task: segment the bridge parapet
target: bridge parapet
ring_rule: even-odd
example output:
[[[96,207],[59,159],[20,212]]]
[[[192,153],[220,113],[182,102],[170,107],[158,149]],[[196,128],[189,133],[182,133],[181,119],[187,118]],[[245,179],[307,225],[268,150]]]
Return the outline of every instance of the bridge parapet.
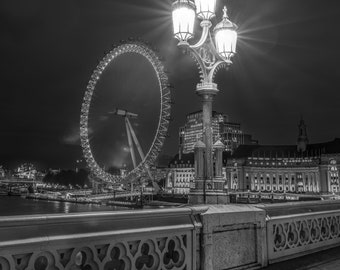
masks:
[[[196,248],[201,226],[199,215],[207,209],[182,208],[178,209],[172,209],[114,212],[84,213],[60,215],[20,216],[0,218],[0,269],[5,270],[20,269],[24,270],[57,269],[89,269],[93,270],[114,269],[196,269]]]
[[[127,211],[123,212],[105,212],[52,215],[2,217],[0,221],[0,270],[18,269],[23,270],[57,269],[62,270],[85,269],[97,270],[104,269],[153,269],[179,269],[184,270],[207,269],[259,269],[269,264],[340,245],[340,201],[315,201],[311,202],[265,205],[211,205],[207,207],[192,207],[171,209]]]
[[[313,201],[309,202],[300,202],[273,204],[210,206],[208,211],[202,214],[202,239],[201,252],[203,269],[258,269],[273,263],[313,253],[340,245],[340,201]]]
[[[283,215],[281,206],[267,207],[267,212],[273,215],[267,215],[266,221],[267,225],[268,262],[272,263],[289,259],[301,256],[325,249],[340,245],[340,203],[336,201],[323,202],[313,203],[312,202],[286,205],[285,215]]]

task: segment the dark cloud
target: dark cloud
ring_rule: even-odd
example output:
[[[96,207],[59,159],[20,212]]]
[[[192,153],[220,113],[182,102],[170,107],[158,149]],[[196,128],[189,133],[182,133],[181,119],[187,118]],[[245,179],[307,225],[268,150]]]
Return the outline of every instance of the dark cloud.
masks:
[[[1,41],[0,45],[1,71],[0,109],[1,113],[0,148],[0,163],[7,163],[20,160],[34,160],[48,167],[73,167],[75,160],[81,157],[78,136],[80,107],[87,82],[98,61],[110,50],[112,44],[128,37],[141,37],[155,44],[166,61],[167,68],[175,88],[174,92],[173,121],[170,128],[170,137],[165,144],[165,152],[173,154],[177,148],[178,127],[184,123],[186,114],[200,108],[200,102],[194,91],[198,78],[198,73],[191,58],[181,54],[172,36],[171,13],[171,1],[137,0],[103,0],[99,1],[79,0],[44,1],[39,0],[3,0],[0,5]],[[232,121],[241,122],[246,132],[253,134],[262,143],[274,144],[295,143],[298,119],[302,113],[308,125],[310,138],[313,142],[329,140],[340,135],[340,128],[337,124],[340,113],[339,101],[340,71],[338,63],[340,58],[339,9],[338,1],[332,0],[325,2],[310,0],[228,0],[230,18],[239,25],[240,34],[238,52],[230,71],[218,73],[217,80],[221,91],[216,98],[213,109],[229,114]],[[107,136],[93,134],[104,159],[117,160],[112,153],[119,143],[122,156],[126,156],[126,139],[123,135],[124,126],[115,121],[114,128],[105,127],[105,123],[110,123],[105,114],[110,103],[105,103],[97,116],[98,133],[102,125]],[[158,103],[151,98],[143,101],[140,96],[131,96],[138,109],[142,103],[151,110],[139,112],[146,118],[135,127],[142,143],[147,146],[152,135],[153,122],[149,123],[147,114],[152,121]],[[121,88],[129,82],[114,79],[114,73],[120,70],[113,68],[113,79],[105,78],[107,86],[120,84]],[[146,69],[147,64],[134,58],[132,67],[128,65],[124,68]],[[152,78],[144,75],[146,88],[153,86]],[[105,149],[114,133],[117,137],[111,142],[112,150],[105,153]],[[226,1],[219,1],[218,10],[222,8]],[[135,87],[130,83],[129,89]]]

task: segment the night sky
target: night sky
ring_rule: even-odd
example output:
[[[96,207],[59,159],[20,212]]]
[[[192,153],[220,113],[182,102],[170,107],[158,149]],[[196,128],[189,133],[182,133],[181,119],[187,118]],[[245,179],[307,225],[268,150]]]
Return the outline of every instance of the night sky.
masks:
[[[81,104],[88,80],[99,60],[111,49],[113,44],[129,37],[140,37],[154,44],[166,61],[165,65],[170,72],[170,80],[174,86],[172,114],[173,119],[164,150],[164,154],[176,154],[178,140],[178,127],[184,124],[186,114],[201,108],[200,100],[195,94],[195,86],[198,81],[198,73],[192,58],[181,54],[172,35],[171,0],[29,0],[2,0],[0,4],[1,53],[0,132],[0,164],[11,166],[23,161],[30,161],[43,168],[74,168],[76,159],[81,158],[82,153],[79,144],[79,121]],[[297,125],[302,114],[307,125],[310,142],[324,142],[340,136],[339,118],[340,114],[340,5],[338,0],[317,1],[313,0],[219,0],[218,10],[227,3],[230,19],[239,26],[238,52],[229,71],[221,71],[216,78],[220,91],[214,104],[214,110],[228,114],[231,121],[241,123],[245,132],[251,134],[263,144],[295,144],[297,135]],[[125,151],[126,141],[122,119],[111,119],[107,114],[111,106],[108,100],[112,100],[112,108],[120,106],[133,111],[142,108],[139,122],[134,125],[143,145],[147,145],[152,135],[159,103],[152,70],[142,57],[128,56],[112,64],[103,77],[91,119],[94,131],[98,159],[106,159],[111,162]],[[220,21],[222,12],[218,11],[215,23]],[[200,36],[197,27],[196,38]]]

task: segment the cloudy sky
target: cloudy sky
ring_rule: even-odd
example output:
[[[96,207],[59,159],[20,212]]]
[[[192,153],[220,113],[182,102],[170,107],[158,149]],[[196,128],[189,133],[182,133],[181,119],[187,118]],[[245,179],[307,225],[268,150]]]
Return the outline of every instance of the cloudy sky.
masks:
[[[170,72],[170,79],[174,86],[172,115],[173,119],[164,152],[170,154],[176,153],[178,138],[178,127],[183,125],[187,113],[200,109],[200,101],[194,92],[198,79],[198,73],[191,58],[181,54],[172,35],[171,0],[29,0],[4,0],[0,2],[1,40],[0,45],[1,63],[0,118],[0,164],[12,165],[22,161],[32,161],[44,167],[74,168],[76,159],[82,158],[79,143],[79,119],[81,103],[90,75],[100,59],[111,49],[113,44],[129,37],[140,37],[154,44],[166,61],[165,65]],[[245,132],[251,134],[263,144],[295,144],[299,119],[302,114],[308,126],[309,138],[311,142],[327,141],[340,136],[339,118],[340,114],[340,35],[339,26],[340,4],[335,0],[322,1],[308,0],[218,0],[218,10],[228,3],[230,19],[239,25],[238,53],[230,70],[220,72],[216,78],[220,91],[214,104],[214,109],[228,114],[232,121],[241,123]],[[98,158],[113,161],[126,153],[123,122],[106,115],[111,107],[123,107],[132,110],[142,107],[140,118],[134,125],[144,148],[149,143],[157,112],[158,98],[152,71],[145,60],[136,56],[128,56],[114,63],[102,78],[103,82],[94,101],[91,121]],[[222,12],[218,11],[214,23],[220,20]],[[200,37],[198,26],[196,38]]]

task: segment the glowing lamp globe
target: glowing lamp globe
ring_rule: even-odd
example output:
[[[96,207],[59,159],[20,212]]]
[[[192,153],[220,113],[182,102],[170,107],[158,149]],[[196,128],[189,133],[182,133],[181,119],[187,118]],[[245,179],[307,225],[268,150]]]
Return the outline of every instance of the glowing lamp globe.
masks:
[[[215,43],[216,49],[219,55],[223,58],[228,61],[229,63],[231,58],[236,52],[237,34],[236,30],[237,26],[228,19],[226,6],[223,10],[224,12],[223,20],[218,24],[216,26],[214,29]]]
[[[195,0],[196,10],[197,8],[196,12],[198,17],[199,18],[203,20],[210,20],[215,16],[216,4],[216,0]]]
[[[172,8],[173,9],[172,14],[174,37],[178,39],[181,42],[185,43],[191,38],[194,36],[194,25],[196,13],[196,9],[195,5],[192,1],[188,0],[177,0],[177,1],[173,3]]]

